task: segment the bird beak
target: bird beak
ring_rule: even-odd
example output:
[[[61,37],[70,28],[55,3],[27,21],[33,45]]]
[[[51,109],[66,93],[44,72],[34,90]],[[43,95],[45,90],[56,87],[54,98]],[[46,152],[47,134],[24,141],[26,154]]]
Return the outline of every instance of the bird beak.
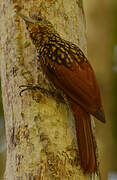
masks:
[[[29,18],[18,12],[16,13],[25,21],[31,23],[36,23],[37,21],[31,18]]]

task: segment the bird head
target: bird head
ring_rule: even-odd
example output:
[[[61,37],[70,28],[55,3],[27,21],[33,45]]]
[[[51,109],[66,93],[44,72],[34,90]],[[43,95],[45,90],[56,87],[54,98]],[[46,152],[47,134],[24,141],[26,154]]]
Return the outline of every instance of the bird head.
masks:
[[[47,20],[44,18],[40,16],[34,18],[34,19],[27,17],[22,14],[18,12],[18,15],[25,21],[27,29],[29,32],[31,38],[35,44],[35,45],[38,44],[39,44],[40,40],[42,43],[42,39],[44,41],[47,41],[49,36],[54,32],[54,28],[52,24]]]

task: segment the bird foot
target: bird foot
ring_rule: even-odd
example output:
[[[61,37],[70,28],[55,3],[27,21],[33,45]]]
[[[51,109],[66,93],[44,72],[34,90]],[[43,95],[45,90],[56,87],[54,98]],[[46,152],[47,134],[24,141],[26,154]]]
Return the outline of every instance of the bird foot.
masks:
[[[23,88],[20,92],[20,96],[22,96],[22,94],[24,91],[31,90],[38,90],[43,94],[44,94],[49,97],[51,97],[49,96],[53,97],[58,100],[58,99],[62,101],[64,103],[65,103],[64,98],[61,94],[60,92],[59,92],[48,90],[37,85],[34,85],[31,84],[27,85],[23,85],[19,86],[19,88]]]
[[[41,92],[42,93],[48,95],[49,95],[50,91],[49,93],[49,90],[42,88],[39,86],[30,84],[28,85],[23,85],[19,86],[19,88],[23,88],[20,92],[20,96],[22,96],[22,94],[24,91],[31,90],[40,90]]]

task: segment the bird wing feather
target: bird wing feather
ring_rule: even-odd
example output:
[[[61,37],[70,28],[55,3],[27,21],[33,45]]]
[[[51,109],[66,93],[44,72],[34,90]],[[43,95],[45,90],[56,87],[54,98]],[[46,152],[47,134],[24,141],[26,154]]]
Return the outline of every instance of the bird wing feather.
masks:
[[[59,65],[55,63],[53,67],[50,67],[48,64],[48,75],[55,85],[59,88],[69,97],[76,103],[82,107],[88,112],[94,115],[95,117],[95,112],[96,112],[100,109],[102,109],[103,112],[103,106],[102,108],[100,93],[97,81],[93,70],[91,66],[88,61],[80,64],[79,64],[76,62],[73,63],[71,68],[69,68],[63,65]],[[100,117],[96,117],[99,119],[103,121]]]

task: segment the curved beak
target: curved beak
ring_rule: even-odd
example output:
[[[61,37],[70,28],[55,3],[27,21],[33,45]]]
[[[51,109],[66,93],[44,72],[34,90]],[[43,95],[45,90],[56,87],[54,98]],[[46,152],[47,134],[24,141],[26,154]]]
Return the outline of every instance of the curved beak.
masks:
[[[16,13],[25,21],[31,23],[36,23],[37,21],[31,18],[29,18],[18,12]]]

